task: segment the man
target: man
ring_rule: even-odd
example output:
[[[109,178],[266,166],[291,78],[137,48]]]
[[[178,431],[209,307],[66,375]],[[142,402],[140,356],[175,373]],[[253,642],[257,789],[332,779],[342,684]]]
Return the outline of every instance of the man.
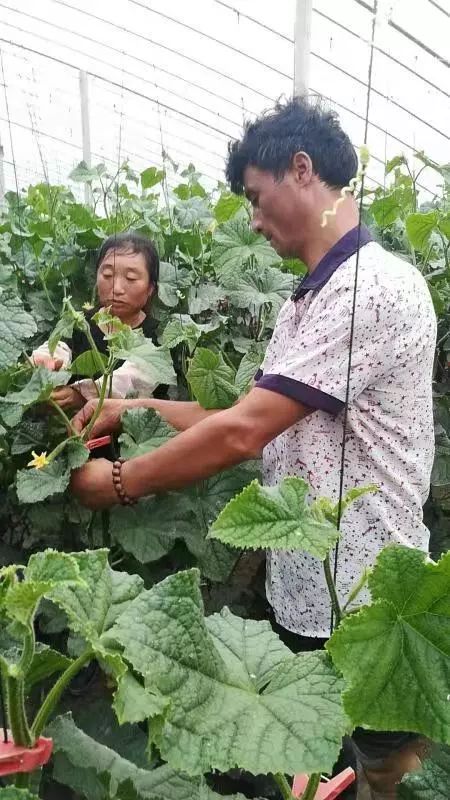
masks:
[[[82,502],[94,508],[118,503],[117,491],[130,498],[181,487],[263,452],[264,481],[270,485],[293,473],[306,479],[313,494],[338,499],[341,465],[344,407],[349,400],[345,444],[344,489],[376,482],[380,492],[361,498],[344,517],[337,569],[337,589],[344,598],[364,567],[372,564],[378,552],[389,542],[400,542],[427,550],[428,533],[422,522],[422,506],[428,492],[433,453],[431,382],[436,330],[434,312],[425,281],[411,265],[384,251],[359,224],[357,205],[350,195],[321,227],[323,212],[332,207],[357,170],[357,156],[335,115],[304,99],[294,99],[246,126],[242,140],[231,144],[226,173],[233,192],[246,194],[253,208],[253,228],[264,235],[281,256],[302,258],[309,273],[282,308],[260,373],[250,393],[233,408],[220,412],[203,411],[197,404],[151,400],[107,403],[95,427],[96,435],[118,428],[123,408],[139,404],[154,408],[182,433],[153,453],[126,462],[113,483],[111,463],[93,460],[74,475],[72,487]],[[267,592],[278,625],[294,634],[321,642],[330,633],[330,605],[319,562],[301,553],[276,553],[268,556]],[[360,734],[356,736],[357,752],[369,784],[365,797],[381,800],[396,797],[395,785],[405,771],[418,766],[418,739],[401,734]],[[79,414],[75,423],[80,430],[93,412],[92,404]],[[355,309],[353,298],[359,244],[359,274]],[[348,371],[352,311],[354,318],[351,367]]]

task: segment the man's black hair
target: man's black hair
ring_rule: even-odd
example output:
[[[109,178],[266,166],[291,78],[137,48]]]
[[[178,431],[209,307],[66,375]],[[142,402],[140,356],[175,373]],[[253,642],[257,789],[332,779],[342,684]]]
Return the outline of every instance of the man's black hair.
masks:
[[[157,289],[159,276],[159,256],[156,248],[153,242],[149,239],[133,231],[127,231],[107,238],[102,245],[98,253],[96,267],[97,271],[109,251],[124,252],[130,252],[134,254],[141,254],[144,256],[146,267],[151,284]]]
[[[348,185],[357,172],[358,160],[355,150],[348,136],[341,128],[337,114],[330,110],[326,110],[317,99],[313,100],[305,97],[295,97],[285,103],[278,102],[274,110],[264,113],[253,122],[246,123],[242,140],[229,142],[226,175],[232,191],[242,195],[244,188],[244,172],[249,165],[271,173],[277,178],[282,178],[290,167],[295,153],[302,151],[310,156],[314,173],[331,188],[338,189]]]

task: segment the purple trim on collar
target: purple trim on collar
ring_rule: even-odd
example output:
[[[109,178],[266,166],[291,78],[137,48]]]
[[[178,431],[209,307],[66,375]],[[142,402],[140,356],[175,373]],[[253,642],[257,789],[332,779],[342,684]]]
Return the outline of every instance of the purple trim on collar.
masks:
[[[321,260],[314,271],[306,274],[291,297],[294,302],[306,295],[309,291],[321,289],[328,281],[339,266],[345,261],[357,252],[358,248],[362,247],[372,240],[370,232],[363,224],[361,227],[357,226],[350,230],[337,242],[330,249]]]
[[[261,388],[281,394],[299,402],[315,410],[319,410],[327,412],[335,417],[344,407],[344,402],[316,388],[291,378],[278,374],[268,374],[262,376],[256,384],[256,388]]]

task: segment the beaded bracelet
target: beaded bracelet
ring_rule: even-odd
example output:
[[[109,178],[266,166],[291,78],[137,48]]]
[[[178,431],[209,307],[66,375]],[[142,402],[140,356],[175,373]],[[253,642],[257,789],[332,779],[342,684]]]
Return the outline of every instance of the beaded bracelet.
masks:
[[[122,486],[121,477],[121,470],[125,459],[120,458],[113,463],[112,474],[112,479],[114,488],[119,499],[122,505],[134,505],[137,501],[127,495]]]

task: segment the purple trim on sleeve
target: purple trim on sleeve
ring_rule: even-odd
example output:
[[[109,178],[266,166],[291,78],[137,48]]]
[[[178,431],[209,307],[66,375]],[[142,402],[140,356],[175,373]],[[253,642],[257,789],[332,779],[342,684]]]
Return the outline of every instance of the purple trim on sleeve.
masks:
[[[263,370],[259,368],[256,373],[255,372],[254,379],[255,381],[259,381],[263,375]]]
[[[281,394],[299,402],[313,409],[327,412],[335,416],[344,408],[344,402],[316,388],[291,378],[277,374],[267,374],[260,378],[255,388],[261,388]]]

